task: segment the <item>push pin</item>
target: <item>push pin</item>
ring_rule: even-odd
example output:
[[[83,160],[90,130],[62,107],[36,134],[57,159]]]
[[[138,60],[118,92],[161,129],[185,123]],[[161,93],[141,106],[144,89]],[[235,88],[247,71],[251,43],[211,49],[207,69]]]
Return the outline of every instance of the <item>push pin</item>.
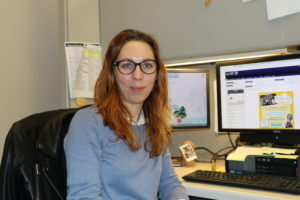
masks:
[[[208,6],[211,2],[211,0],[205,0],[205,6]]]

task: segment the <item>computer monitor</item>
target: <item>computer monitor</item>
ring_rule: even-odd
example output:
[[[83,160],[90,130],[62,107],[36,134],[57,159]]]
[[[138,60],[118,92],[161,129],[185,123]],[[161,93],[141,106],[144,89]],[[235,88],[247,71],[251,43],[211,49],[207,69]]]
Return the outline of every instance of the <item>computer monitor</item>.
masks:
[[[189,129],[208,128],[210,124],[209,113],[209,101],[208,78],[208,70],[204,69],[192,69],[187,67],[183,68],[167,68],[168,73],[169,89],[169,104],[173,113],[172,120],[170,123],[174,129]]]
[[[218,126],[220,132],[240,132],[240,139],[242,142],[259,143],[270,143],[286,145],[291,145],[300,144],[300,54],[287,54],[260,58],[256,58],[216,63],[217,79],[218,117]]]

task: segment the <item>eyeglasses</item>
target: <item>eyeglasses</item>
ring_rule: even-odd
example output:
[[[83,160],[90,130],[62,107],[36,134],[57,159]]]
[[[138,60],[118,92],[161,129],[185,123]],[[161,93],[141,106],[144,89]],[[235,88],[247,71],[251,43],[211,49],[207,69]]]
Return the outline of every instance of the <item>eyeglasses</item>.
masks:
[[[155,60],[146,60],[142,62],[138,63],[136,63],[130,60],[121,60],[119,61],[115,61],[113,65],[118,68],[119,72],[123,74],[130,74],[134,72],[137,66],[139,66],[142,72],[146,74],[151,74],[155,72],[156,72],[157,66],[158,66],[158,62]]]

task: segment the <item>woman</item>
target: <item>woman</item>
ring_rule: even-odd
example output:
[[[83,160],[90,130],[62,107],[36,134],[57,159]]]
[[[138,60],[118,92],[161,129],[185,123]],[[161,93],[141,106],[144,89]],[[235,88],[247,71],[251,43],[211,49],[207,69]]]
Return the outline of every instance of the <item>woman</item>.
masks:
[[[64,145],[67,163],[67,171],[68,199],[94,199],[117,200],[152,200],[156,199],[167,200],[189,199],[184,189],[173,170],[169,153],[167,149],[168,142],[167,136],[171,131],[168,121],[169,112],[168,101],[167,77],[165,68],[160,58],[158,43],[150,36],[136,30],[124,30],[115,36],[109,44],[105,57],[102,70],[95,87],[95,106],[80,110],[73,118]]]

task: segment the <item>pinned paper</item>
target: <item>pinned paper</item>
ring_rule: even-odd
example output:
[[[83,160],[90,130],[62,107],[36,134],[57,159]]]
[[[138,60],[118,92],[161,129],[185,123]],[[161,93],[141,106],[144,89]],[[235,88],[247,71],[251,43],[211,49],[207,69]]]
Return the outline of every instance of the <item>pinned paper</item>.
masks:
[[[298,0],[266,0],[268,15],[268,20],[276,19],[277,18],[282,17],[293,14],[299,12],[300,12],[300,1]]]
[[[96,80],[99,75],[102,68],[102,60],[101,49],[100,44],[89,43],[71,42],[66,42],[65,45],[67,64],[68,70],[69,88],[70,98],[83,98],[81,97],[90,98],[94,98],[94,88]]]

